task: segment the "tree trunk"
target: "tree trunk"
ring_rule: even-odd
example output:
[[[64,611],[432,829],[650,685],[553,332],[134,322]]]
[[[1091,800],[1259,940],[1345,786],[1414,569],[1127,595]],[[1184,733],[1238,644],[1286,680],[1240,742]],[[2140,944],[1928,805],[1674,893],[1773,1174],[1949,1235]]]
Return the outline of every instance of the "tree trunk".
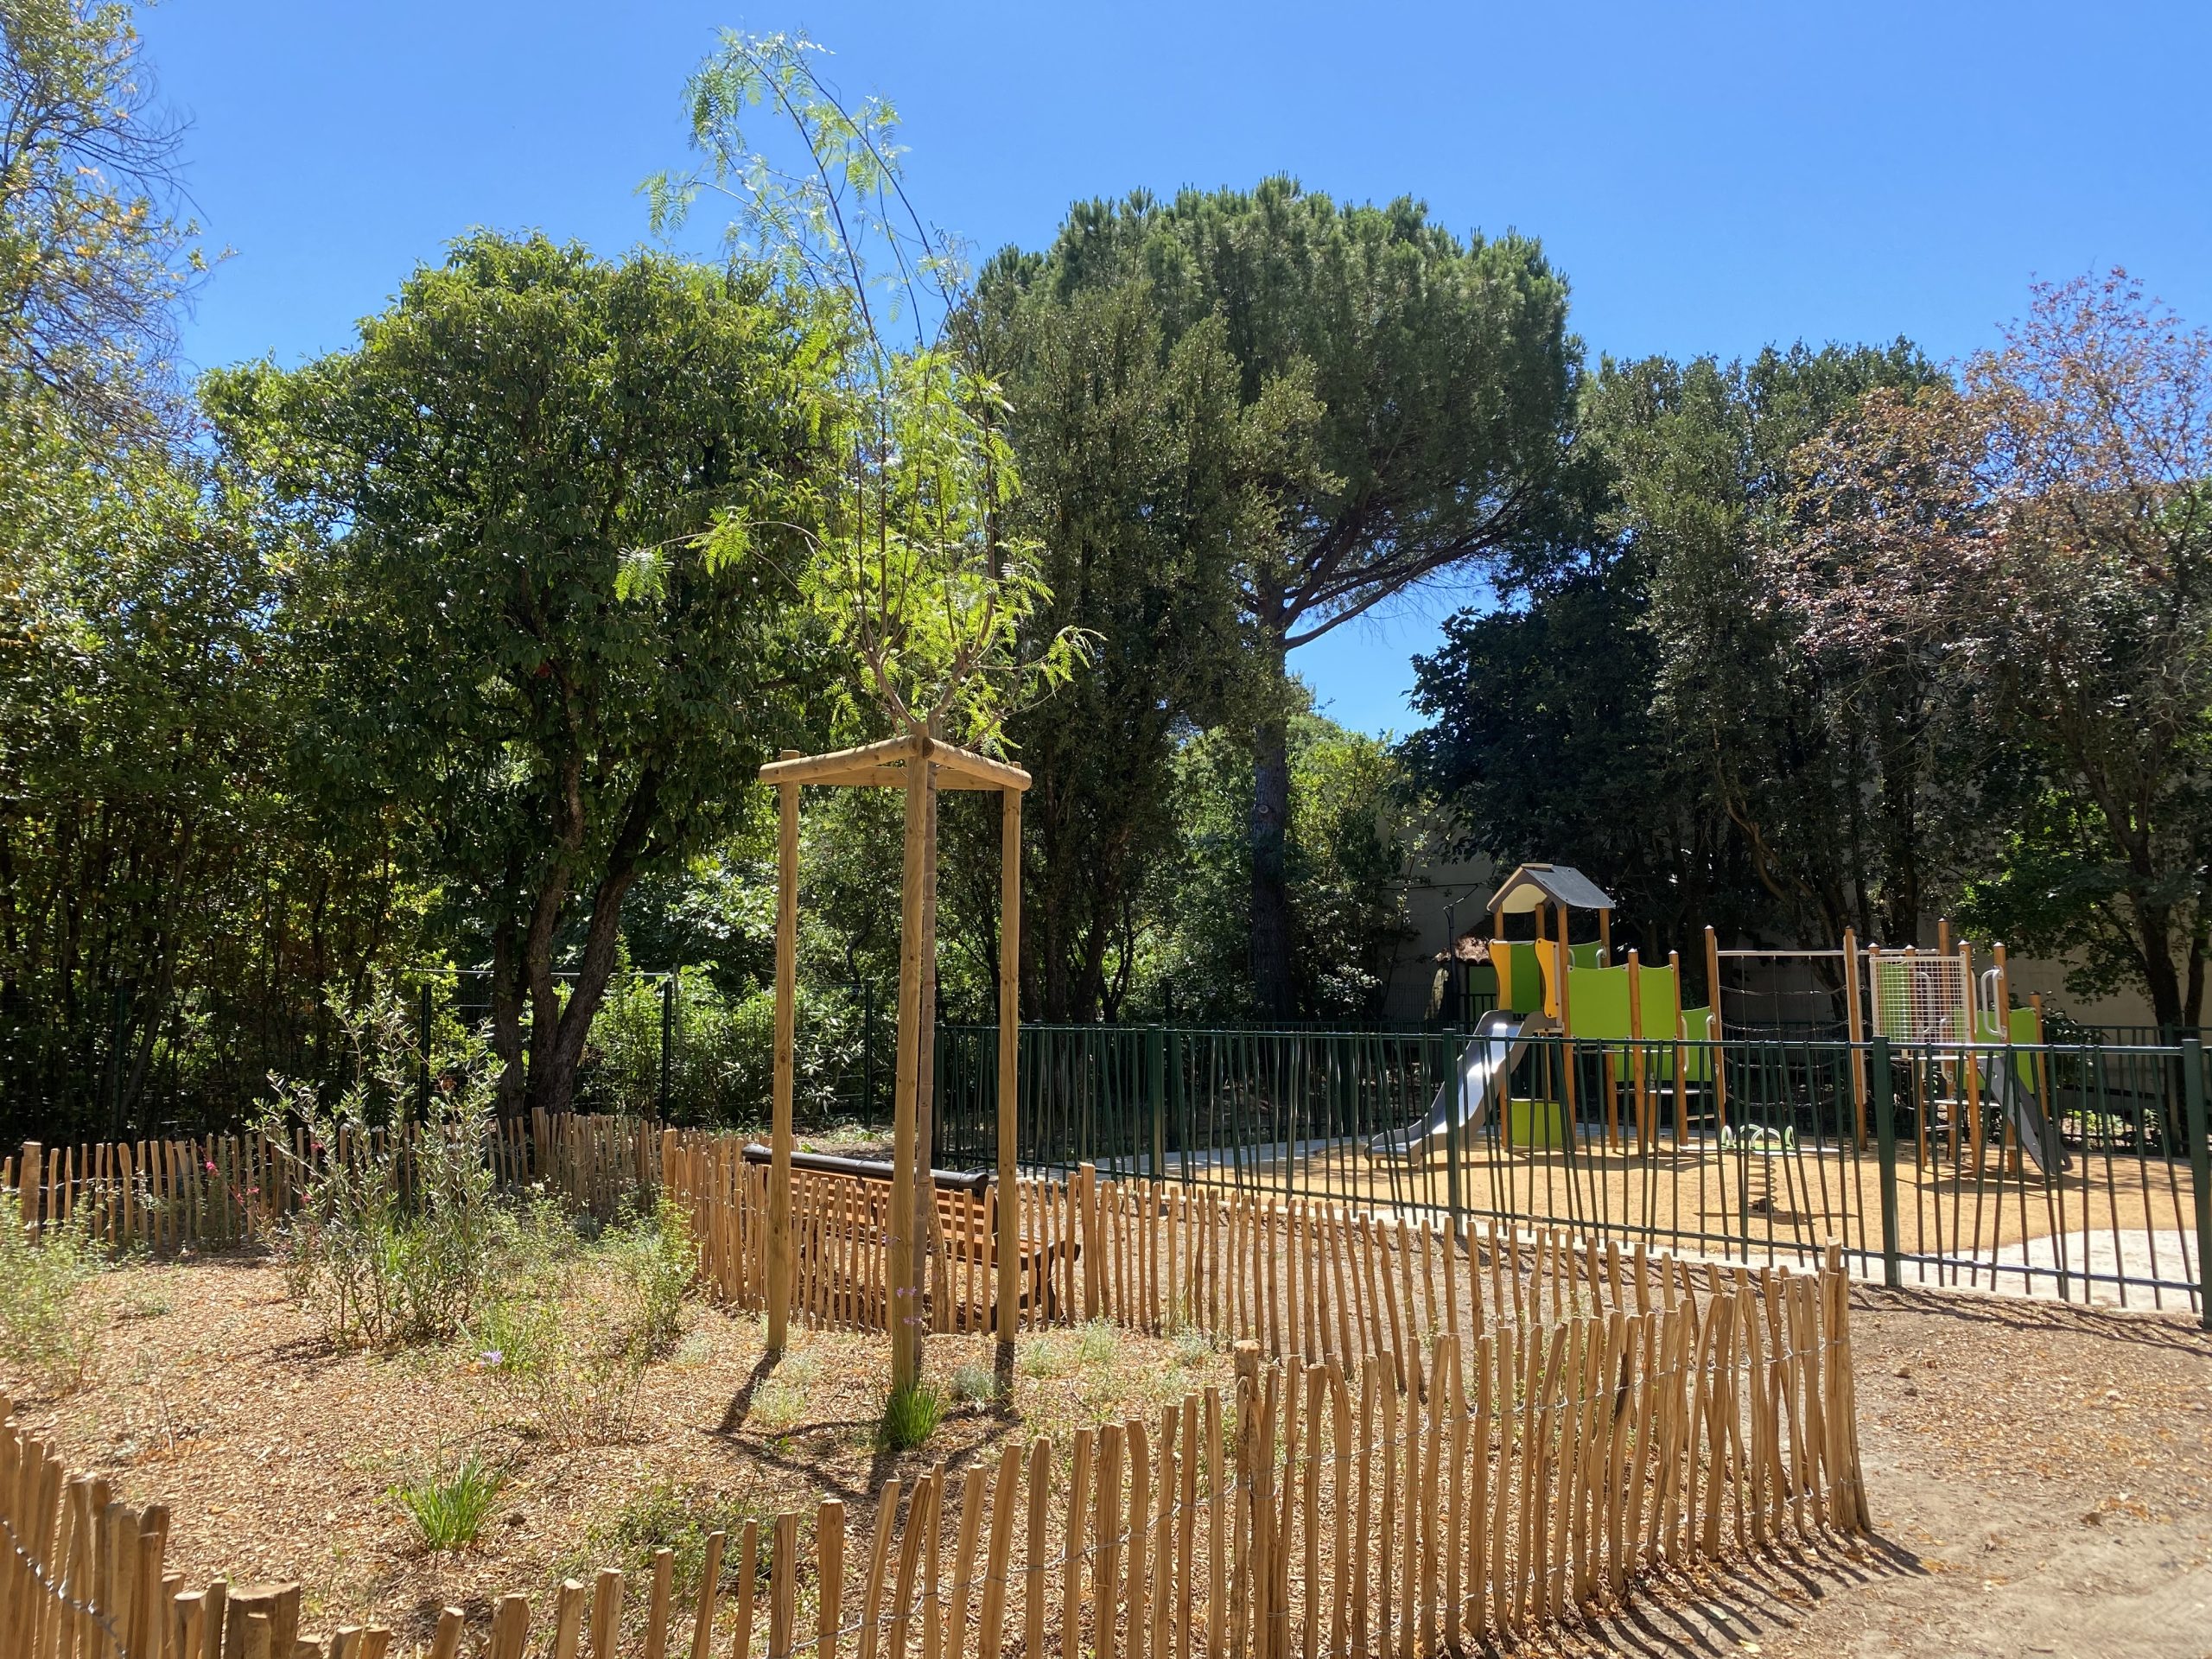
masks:
[[[561,918],[570,892],[573,869],[568,858],[556,856],[533,902],[529,928],[524,937],[521,967],[531,1007],[525,1100],[529,1108],[551,1112],[572,1110],[578,1070],[589,1032],[619,955],[621,906],[648,843],[658,808],[659,774],[651,769],[642,774],[626,804],[592,899],[583,952],[564,1007],[550,963]],[[582,817],[573,816],[573,836],[563,840],[566,851],[582,842]]]
[[[1257,1011],[1267,1017],[1290,1018],[1295,1012],[1292,959],[1292,919],[1287,875],[1287,834],[1289,809],[1289,780],[1287,719],[1278,711],[1256,722],[1253,741],[1254,794],[1250,822],[1250,969]]]
[[[2193,1011],[2185,1009],[2182,976],[2175,963],[2172,950],[2172,908],[2136,898],[2134,904],[2145,985],[2156,1023],[2163,1034],[2187,1023],[2193,1023]]]
[[[515,926],[512,917],[502,912],[494,922],[492,931],[493,959],[491,982],[493,1047],[503,1065],[495,1090],[495,1108],[500,1118],[519,1118],[524,1109],[526,1077],[522,1030],[523,984]]]

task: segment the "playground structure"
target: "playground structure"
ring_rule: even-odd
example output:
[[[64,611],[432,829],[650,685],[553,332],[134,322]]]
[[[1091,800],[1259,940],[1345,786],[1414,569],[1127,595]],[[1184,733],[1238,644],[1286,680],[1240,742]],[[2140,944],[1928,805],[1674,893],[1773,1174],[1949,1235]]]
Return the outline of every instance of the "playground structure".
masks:
[[[1611,898],[1572,868],[1526,864],[1501,882],[1491,905],[1487,954],[1497,977],[1497,1004],[1469,1033],[1033,1027],[1020,1047],[1021,1162],[1032,1167],[1109,1169],[1332,1204],[1416,1209],[1507,1226],[1563,1227],[1738,1261],[1811,1262],[1832,1237],[1862,1275],[2206,1309],[2209,1177],[2202,1053],[2192,1043],[2126,1047],[2049,1042],[2039,999],[2012,1007],[2005,955],[1942,935],[1935,949],[1842,944],[1824,950],[1725,950],[1706,933],[1703,1006],[1685,1006],[1683,963],[1613,950]],[[988,1143],[984,1096],[967,1090],[962,1046],[986,1039],[987,1027],[949,1031],[940,1161],[973,1161]]]
[[[1939,1058],[1934,1093],[1923,1091],[1916,1116],[1921,1161],[1931,1159],[1930,1122],[1956,1157],[1961,1134],[1979,1160],[1993,1112],[2015,1174],[2023,1153],[2042,1172],[2064,1168],[2066,1157],[2031,1059],[1991,1052],[2044,1044],[2042,1006],[2011,1008],[2004,946],[1994,947],[1993,965],[1977,981],[1969,944],[1951,950],[1947,924],[1936,950],[1861,949],[1849,930],[1837,950],[1721,950],[1713,929],[1706,930],[1708,1007],[1685,1007],[1678,952],[1662,966],[1643,963],[1633,947],[1617,963],[1610,942],[1612,900],[1578,870],[1548,864],[1522,864],[1500,884],[1491,904],[1489,958],[1498,980],[1497,1007],[1484,1018],[1420,1124],[1370,1139],[1370,1154],[1417,1158],[1440,1151],[1454,1135],[1478,1134],[1503,1097],[1503,1147],[1561,1145],[1571,1131],[1586,1135],[1577,1098],[1591,1086],[1573,1061],[1547,1066],[1526,1100],[1508,1092],[1535,1037],[1599,1045],[1604,1143],[1618,1148],[1630,1132],[1641,1152],[1653,1148],[1670,1103],[1676,1143],[1689,1140],[1693,1090],[1707,1092],[1713,1132],[1724,1141],[1764,1128],[1729,1123],[1726,963],[1833,965],[1844,1018],[1825,1037],[1860,1044],[1869,1029],[1885,1041]],[[1850,1068],[1852,1137],[1860,1150],[1867,1147],[1871,1082],[1866,1055],[1853,1053]],[[1597,938],[1573,944],[1571,918],[1578,910],[1595,916]],[[1534,940],[1506,939],[1507,917],[1532,918]],[[1770,1039],[1783,1033],[1740,1020],[1744,1036]]]

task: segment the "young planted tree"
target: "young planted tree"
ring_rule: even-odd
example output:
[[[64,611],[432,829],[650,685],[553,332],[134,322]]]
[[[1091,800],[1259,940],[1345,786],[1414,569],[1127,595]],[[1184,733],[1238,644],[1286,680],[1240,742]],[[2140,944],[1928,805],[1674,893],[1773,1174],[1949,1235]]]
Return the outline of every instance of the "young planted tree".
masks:
[[[302,746],[317,760],[309,778],[333,814],[390,815],[410,825],[415,871],[438,887],[490,957],[501,1110],[568,1108],[591,1024],[618,958],[623,901],[644,872],[674,868],[725,832],[741,809],[730,785],[808,728],[801,692],[818,677],[824,643],[790,592],[833,464],[834,391],[825,366],[843,321],[754,266],[712,270],[650,254],[604,263],[578,247],[485,233],[457,242],[445,264],[416,271],[390,310],[364,325],[361,345],[288,373],[261,365],[212,378],[207,396],[231,448],[275,480],[311,548],[294,594],[297,648],[319,670]],[[717,523],[756,528],[707,537]]]
[[[2082,951],[2076,988],[2093,993],[2128,979],[2142,987],[2161,1026],[2194,1024],[2202,1017],[2212,901],[2212,334],[2183,325],[2120,271],[2037,289],[2029,315],[1965,368],[1961,388],[1883,392],[1805,454],[1795,536],[1775,568],[1809,650],[1878,661],[1908,651],[1938,659],[1985,716],[1991,739],[2017,745],[2032,771],[1998,875],[1972,890],[1978,919],[2021,944],[2056,956]]]
[[[800,36],[726,35],[686,88],[698,164],[647,181],[657,229],[679,225],[708,192],[730,199],[739,212],[724,233],[733,256],[765,261],[782,285],[849,321],[823,362],[839,393],[836,419],[824,431],[838,462],[812,522],[792,525],[810,547],[799,585],[845,667],[836,724],[851,736],[910,739],[906,762],[899,1074],[889,1260],[914,1262],[913,1281],[892,1287],[893,1308],[916,1309],[933,1262],[939,1294],[946,1289],[930,1159],[936,963],[937,801],[927,746],[945,741],[988,753],[1003,748],[1007,712],[1067,678],[1083,643],[1072,630],[1058,633],[1032,654],[1022,648],[1021,626],[1048,596],[1027,543],[1008,533],[1003,517],[1018,488],[1000,394],[974,359],[971,334],[951,327],[967,304],[958,260],[907,203],[896,162],[895,111],[878,99],[849,111],[816,71],[821,48]],[[922,1325],[913,1313],[894,1312],[891,1424],[912,1419],[921,1375]],[[780,168],[749,141],[750,111],[764,108],[799,142],[796,165]],[[705,544],[728,557],[742,556],[762,528],[747,512],[724,512]]]

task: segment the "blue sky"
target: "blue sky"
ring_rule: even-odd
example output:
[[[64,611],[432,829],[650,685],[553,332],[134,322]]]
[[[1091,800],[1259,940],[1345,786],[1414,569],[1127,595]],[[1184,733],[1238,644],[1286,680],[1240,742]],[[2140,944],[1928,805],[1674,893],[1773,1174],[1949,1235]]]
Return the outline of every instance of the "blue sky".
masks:
[[[2201,122],[2212,50],[2212,4],[1071,4],[667,3],[168,0],[142,20],[165,99],[189,121],[189,186],[213,239],[232,248],[184,330],[187,358],[199,366],[270,353],[283,364],[345,345],[410,269],[470,226],[541,230],[615,252],[645,237],[639,178],[683,156],[680,83],[721,27],[805,29],[831,48],[840,91],[889,95],[905,117],[912,185],[925,213],[983,250],[1048,239],[1071,200],[1144,188],[1248,183],[1277,170],[1344,197],[1421,196],[1448,226],[1537,234],[1573,283],[1574,327],[1593,352],[1745,354],[1770,341],[1912,338],[1940,358],[1974,351],[2023,307],[2028,283],[2124,264],[2192,321],[2212,324],[2212,180]],[[1410,654],[1433,645],[1447,592],[1337,632],[1293,658],[1338,719],[1372,730],[1407,728]]]

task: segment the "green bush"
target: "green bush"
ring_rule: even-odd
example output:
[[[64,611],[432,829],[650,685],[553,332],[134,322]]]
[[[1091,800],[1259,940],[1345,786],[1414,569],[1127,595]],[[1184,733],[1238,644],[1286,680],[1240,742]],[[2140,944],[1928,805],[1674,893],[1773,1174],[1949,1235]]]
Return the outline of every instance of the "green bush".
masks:
[[[677,976],[669,1058],[668,1118],[681,1124],[751,1126],[767,1122],[772,1086],[773,994],[767,988],[739,995],[723,991],[704,969],[684,969]],[[660,1100],[664,982],[659,976],[626,975],[616,981],[593,1023],[580,1101],[594,1110],[652,1116]],[[842,991],[800,987],[795,1048],[794,1116],[804,1123],[829,1123],[851,1110],[845,1096],[861,1074],[865,1028],[857,1003]]]
[[[13,1188],[0,1188],[0,1356],[43,1394],[59,1396],[81,1387],[89,1373],[104,1322],[88,1292],[105,1261],[101,1243],[92,1236],[90,1211],[79,1211],[65,1222],[46,1224],[36,1243],[14,1218],[21,1214],[19,1193]]]
[[[550,1203],[537,1205],[519,1230],[504,1293],[490,1301],[468,1327],[479,1367],[499,1386],[524,1430],[565,1449],[628,1439],[645,1371],[652,1362],[674,1351],[681,1333],[683,1301],[696,1268],[696,1253],[680,1210],[665,1200],[652,1216],[612,1226],[587,1243]]]
[[[964,1404],[988,1403],[997,1396],[998,1389],[995,1374],[991,1365],[976,1363],[968,1363],[958,1366],[953,1373],[950,1382],[952,1398]]]
[[[627,1293],[624,1313],[629,1325],[628,1338],[649,1362],[673,1352],[681,1336],[684,1302],[696,1274],[699,1253],[690,1233],[689,1218],[679,1204],[664,1196],[652,1214],[635,1224],[611,1230],[603,1243]]]
[[[315,1313],[333,1344],[379,1347],[447,1339],[460,1333],[497,1278],[514,1235],[513,1217],[500,1203],[486,1146],[491,1135],[493,1069],[472,1044],[453,1071],[461,1081],[435,1095],[424,1121],[409,1127],[402,1108],[414,1096],[420,1062],[407,1010],[379,984],[359,1006],[337,1011],[351,1051],[355,1082],[331,1103],[315,1084],[278,1080],[256,1124],[292,1167],[301,1206],[284,1224],[280,1243],[289,1292]]]
[[[505,1481],[505,1472],[473,1455],[465,1457],[449,1477],[429,1476],[394,1488],[391,1495],[412,1519],[426,1548],[434,1551],[460,1551],[474,1542]]]
[[[760,1522],[755,1571],[759,1582],[766,1583],[772,1565],[773,1511],[757,1502],[738,1496],[660,1483],[633,1491],[613,1513],[595,1522],[589,1530],[590,1555],[574,1563],[578,1569],[610,1560],[638,1577],[649,1575],[654,1554],[664,1548],[672,1553],[672,1587],[677,1599],[687,1601],[696,1595],[704,1567],[708,1539],[717,1531],[728,1535],[717,1589],[734,1588],[741,1566],[738,1540],[747,1520]]]

